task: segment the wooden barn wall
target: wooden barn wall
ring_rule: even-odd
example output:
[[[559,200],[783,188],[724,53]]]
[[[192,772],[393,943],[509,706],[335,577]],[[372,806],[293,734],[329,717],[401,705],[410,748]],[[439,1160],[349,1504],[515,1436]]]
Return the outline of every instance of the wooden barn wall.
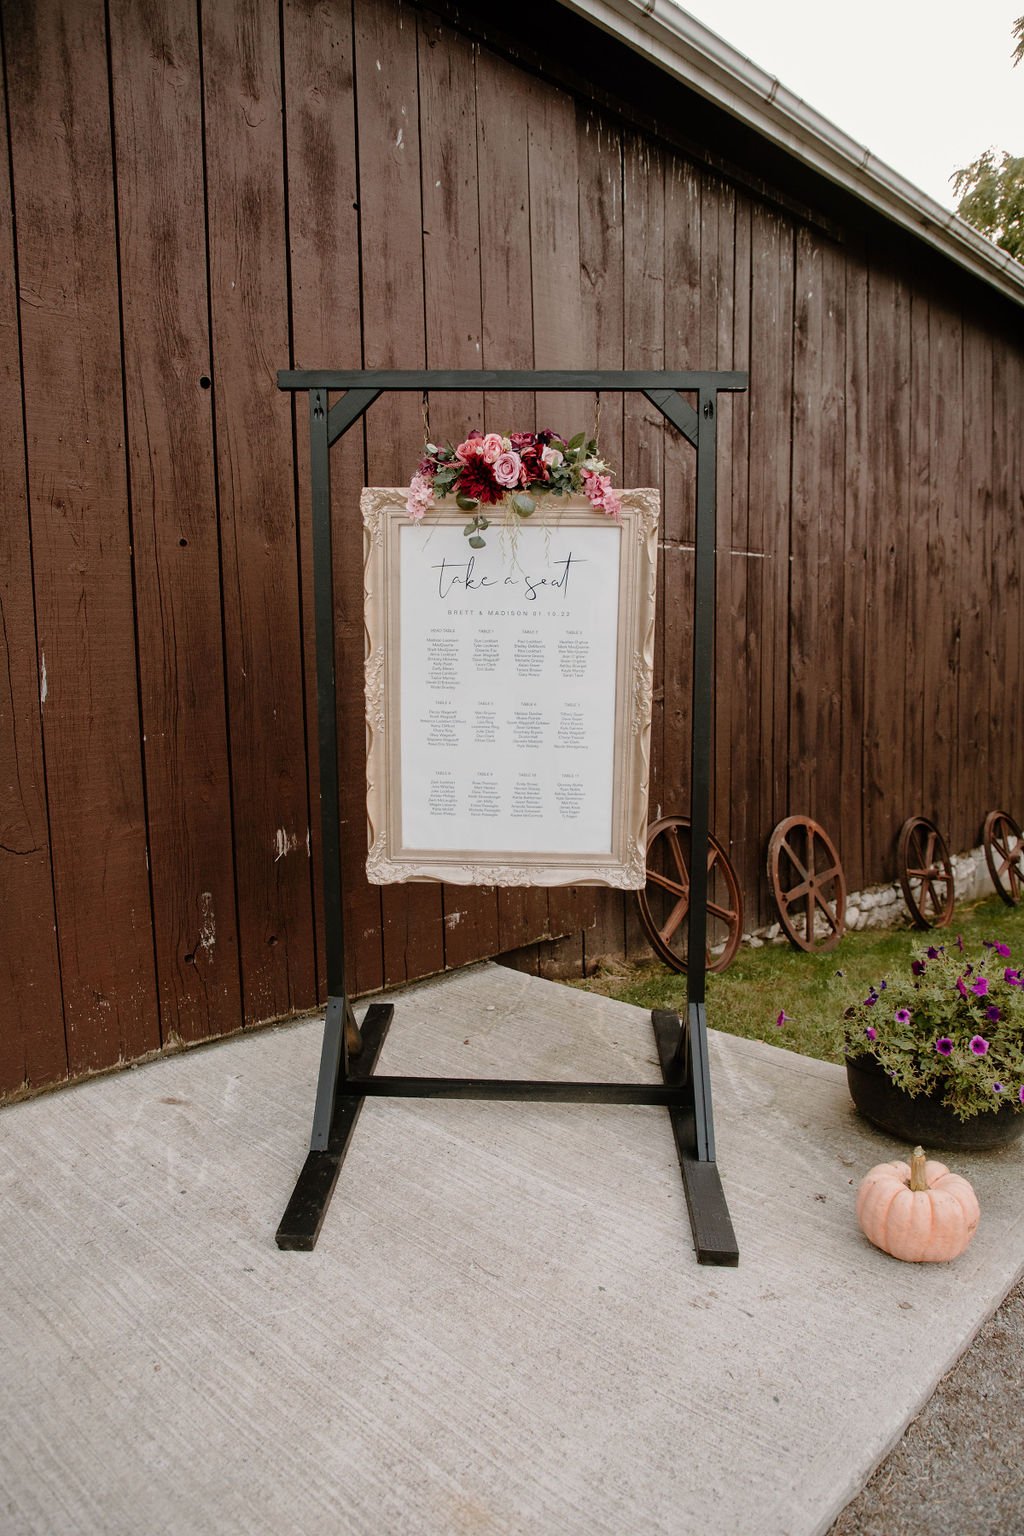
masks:
[[[668,144],[398,0],[2,0],[0,252],[0,1094],[10,1095],[313,1006],[323,1000],[306,420],[275,387],[280,366],[750,368],[750,394],[721,404],[714,826],[739,868],[750,921],[767,919],[765,840],[782,815],[805,812],[834,831],[852,887],[892,876],[895,832],[910,812],[934,816],[956,849],[974,845],[988,808],[1024,815],[1021,599],[1024,363],[1018,321],[949,274],[931,281],[883,240],[837,239]],[[335,449],[336,574],[349,985],[356,994],[513,949],[523,964],[552,968],[643,945],[631,901],[606,893],[370,887],[365,881],[360,486],[407,481],[422,440],[421,401],[392,395]],[[657,484],[664,493],[651,812],[686,811],[694,473],[692,452],[639,396],[601,401],[601,439],[624,484]],[[469,396],[431,401],[431,433],[551,424],[570,433],[594,421],[595,399]]]

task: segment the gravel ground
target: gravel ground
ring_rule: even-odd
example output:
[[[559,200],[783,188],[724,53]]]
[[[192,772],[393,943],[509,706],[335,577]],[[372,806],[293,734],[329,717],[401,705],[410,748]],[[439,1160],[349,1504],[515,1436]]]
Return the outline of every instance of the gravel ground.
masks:
[[[1018,1283],[954,1369],[941,1382],[932,1398],[862,1491],[833,1525],[828,1536],[1024,1536],[1024,1283]]]

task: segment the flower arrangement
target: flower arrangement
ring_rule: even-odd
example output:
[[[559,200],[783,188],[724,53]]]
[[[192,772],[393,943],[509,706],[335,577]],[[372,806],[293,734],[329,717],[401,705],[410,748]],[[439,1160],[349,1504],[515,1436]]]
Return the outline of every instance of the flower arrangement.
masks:
[[[930,1093],[961,1121],[1008,1106],[1018,1113],[1024,1110],[1024,978],[1019,967],[1013,966],[1008,945],[985,940],[981,956],[968,960],[959,937],[952,945],[930,945],[912,958],[907,972],[881,981],[844,1012],[844,1049],[849,1058],[873,1056],[896,1086],[912,1096]]]
[[[470,516],[465,531],[472,549],[483,547],[483,533],[490,525],[484,509],[501,505],[516,518],[526,518],[536,510],[537,496],[584,494],[596,509],[619,521],[622,498],[612,486],[608,465],[599,457],[597,442],[581,433],[567,441],[551,430],[512,433],[507,436],[474,430],[457,446],[428,443],[409,488],[406,511],[418,522],[437,500],[453,495],[459,508]]]

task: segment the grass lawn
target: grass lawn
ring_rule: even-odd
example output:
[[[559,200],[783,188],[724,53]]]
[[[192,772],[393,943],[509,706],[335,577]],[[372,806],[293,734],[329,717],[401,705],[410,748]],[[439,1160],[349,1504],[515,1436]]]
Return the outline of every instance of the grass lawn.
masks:
[[[758,1039],[825,1060],[842,1061],[837,1024],[847,1003],[866,994],[867,985],[904,966],[922,946],[955,943],[959,934],[967,951],[978,952],[984,940],[1000,941],[1010,946],[1014,966],[1024,963],[1024,905],[1013,909],[996,897],[969,907],[958,907],[948,929],[925,932],[907,929],[850,933],[828,954],[808,954],[784,944],[741,949],[727,971],[707,976],[707,1013],[709,1026],[737,1035]],[[685,1011],[686,978],[652,959],[649,964],[629,965],[571,985],[643,1007]],[[780,1028],[775,1020],[782,1009],[790,1020]]]

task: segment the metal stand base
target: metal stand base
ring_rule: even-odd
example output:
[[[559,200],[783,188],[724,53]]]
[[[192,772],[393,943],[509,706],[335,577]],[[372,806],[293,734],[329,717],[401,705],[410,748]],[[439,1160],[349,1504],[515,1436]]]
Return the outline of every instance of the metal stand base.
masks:
[[[309,1151],[276,1234],[277,1246],[282,1249],[310,1251],[314,1248],[365,1098],[336,1095],[326,1149]],[[375,1065],[394,1014],[394,1005],[373,1004],[367,1011],[361,1029],[360,1059],[370,1074]]]
[[[516,1079],[374,1076],[374,1069],[395,1009],[391,1005],[373,1004],[362,1021],[359,1075],[337,1075],[332,1085],[319,1084],[318,1101],[326,1091],[333,1093],[333,1110],[326,1149],[309,1152],[276,1235],[278,1248],[309,1251],[314,1248],[363,1103],[367,1097],[450,1098],[478,1100],[662,1105],[670,1111],[698,1263],[728,1266],[738,1265],[738,1249],[715,1160],[699,1156],[695,1086],[701,1080],[693,1065],[691,1028],[676,1013],[657,1011],[651,1017],[662,1068],[662,1084],[540,1081]],[[325,1051],[320,1073],[333,1072],[331,1052]]]

